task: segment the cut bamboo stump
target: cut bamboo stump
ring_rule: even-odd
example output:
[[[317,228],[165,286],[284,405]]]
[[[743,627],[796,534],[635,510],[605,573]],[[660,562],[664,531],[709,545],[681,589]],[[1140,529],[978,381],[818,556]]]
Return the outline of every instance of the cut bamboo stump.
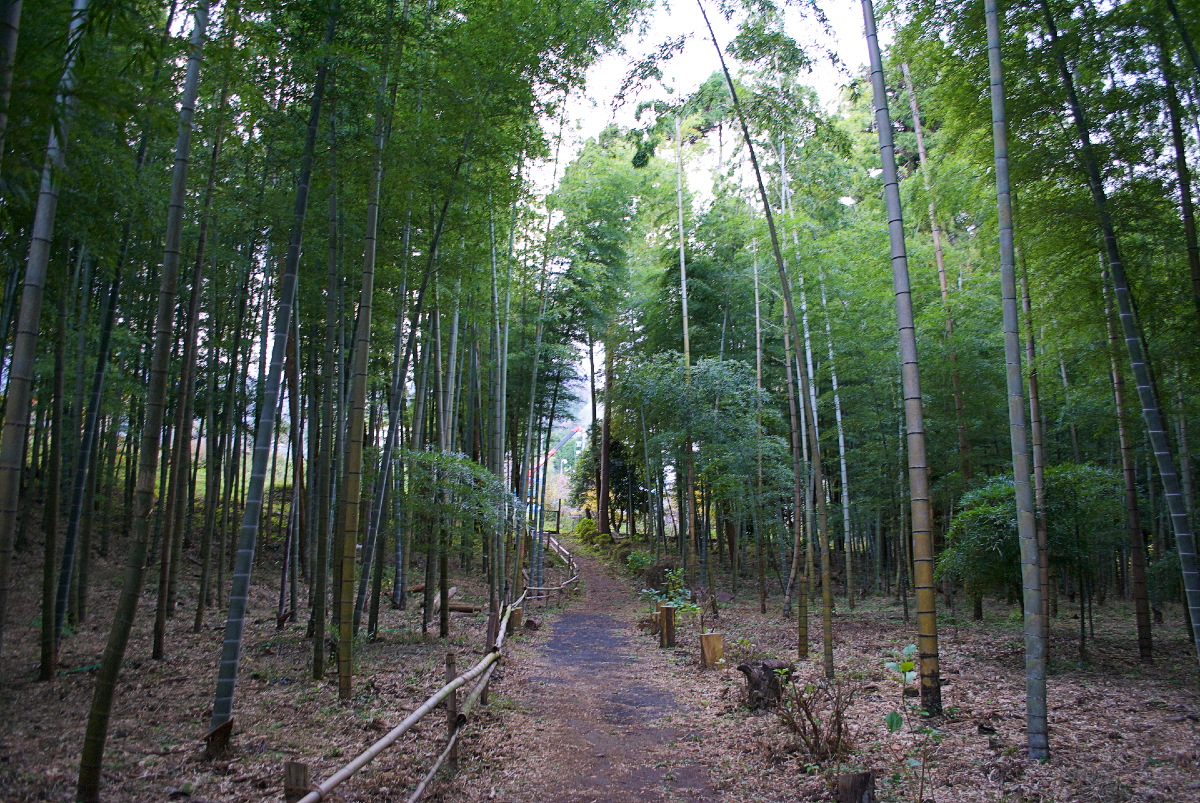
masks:
[[[875,793],[874,772],[862,772],[844,773],[838,776],[838,803],[875,803]]]
[[[660,615],[661,619],[660,642],[660,648],[675,648],[675,606],[665,605],[661,608]]]
[[[705,633],[700,636],[701,648],[701,660],[703,668],[718,668],[723,662],[723,633]]]
[[[284,796],[286,803],[296,803],[310,792],[309,768],[307,764],[291,761],[287,761],[284,767]]]

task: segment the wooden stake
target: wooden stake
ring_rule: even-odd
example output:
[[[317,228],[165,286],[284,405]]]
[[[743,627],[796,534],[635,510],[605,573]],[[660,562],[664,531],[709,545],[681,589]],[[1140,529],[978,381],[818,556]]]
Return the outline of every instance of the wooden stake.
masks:
[[[706,633],[701,635],[700,639],[701,643],[701,660],[703,668],[717,668],[723,660],[723,633]]]
[[[875,803],[875,793],[874,772],[854,772],[841,774],[838,778],[838,803]]]
[[[669,605],[663,605],[660,612],[661,621],[660,642],[660,647],[665,648],[675,648],[675,606]]]
[[[494,648],[499,628],[499,615],[494,611],[488,615],[487,632],[486,651],[490,651]]]
[[[457,725],[458,706],[457,701],[458,692],[456,688],[446,699],[447,725],[447,740],[453,738]],[[450,684],[457,676],[455,654],[449,651],[446,655],[446,682]],[[449,767],[452,772],[457,770],[458,763],[457,740],[452,744],[449,759]]]
[[[511,609],[509,624],[507,631],[510,634],[515,634],[519,632],[523,624],[523,607],[515,607]]]
[[[310,792],[309,768],[306,764],[289,760],[284,767],[284,796],[286,803],[295,803]]]

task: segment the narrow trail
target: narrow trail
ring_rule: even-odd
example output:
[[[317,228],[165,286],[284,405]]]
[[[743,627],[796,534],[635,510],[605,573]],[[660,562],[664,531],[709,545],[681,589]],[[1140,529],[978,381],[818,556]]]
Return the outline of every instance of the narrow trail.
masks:
[[[660,666],[669,658],[635,625],[640,611],[626,578],[612,577],[608,568],[589,556],[579,556],[585,594],[567,604],[544,629],[539,638],[512,658],[510,677],[496,693],[512,695],[518,714],[504,726],[509,738],[503,751],[513,759],[490,780],[481,778],[495,790],[494,799],[548,803],[719,801],[704,764],[697,759],[691,721],[703,713],[671,690]],[[540,616],[536,607],[526,615]]]

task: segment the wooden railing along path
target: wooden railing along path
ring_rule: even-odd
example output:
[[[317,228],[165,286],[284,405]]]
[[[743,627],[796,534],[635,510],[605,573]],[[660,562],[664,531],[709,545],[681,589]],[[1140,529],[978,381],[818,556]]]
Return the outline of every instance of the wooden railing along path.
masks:
[[[500,658],[505,634],[514,609],[519,609],[526,597],[524,593],[516,602],[506,608],[496,630],[496,638],[487,655],[470,669],[460,675],[455,672],[454,653],[447,653],[447,683],[389,732],[323,782],[314,786],[309,785],[306,765],[290,762],[285,767],[285,799],[299,803],[318,803],[326,799],[332,791],[351,777],[396,741],[441,703],[446,702],[449,737],[445,749],[409,799],[410,803],[415,803],[446,759],[450,757],[453,767],[457,758],[455,749],[458,737],[476,703],[482,698],[485,705],[488,682]],[[460,712],[457,705],[457,690],[475,679],[479,679],[468,696]]]
[[[559,540],[550,532],[546,532],[545,537],[550,548],[566,564],[570,578],[557,586],[527,586],[525,590],[529,599],[546,599],[554,592],[564,592],[573,584],[578,582],[580,574],[578,566],[572,553],[563,546]]]

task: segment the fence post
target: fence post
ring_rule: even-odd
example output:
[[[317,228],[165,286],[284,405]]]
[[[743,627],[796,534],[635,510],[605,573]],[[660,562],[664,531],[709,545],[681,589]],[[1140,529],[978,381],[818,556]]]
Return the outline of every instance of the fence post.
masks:
[[[676,610],[675,606],[669,605],[663,605],[661,609],[661,614],[660,647],[665,648],[675,648],[675,614]]]
[[[447,740],[453,738],[457,727],[457,717],[458,711],[457,700],[458,692],[455,688],[446,699],[447,723]],[[457,677],[455,653],[447,651],[446,658],[446,682],[449,683]],[[449,759],[449,765],[452,772],[456,771],[458,763],[457,742],[451,748]]]

